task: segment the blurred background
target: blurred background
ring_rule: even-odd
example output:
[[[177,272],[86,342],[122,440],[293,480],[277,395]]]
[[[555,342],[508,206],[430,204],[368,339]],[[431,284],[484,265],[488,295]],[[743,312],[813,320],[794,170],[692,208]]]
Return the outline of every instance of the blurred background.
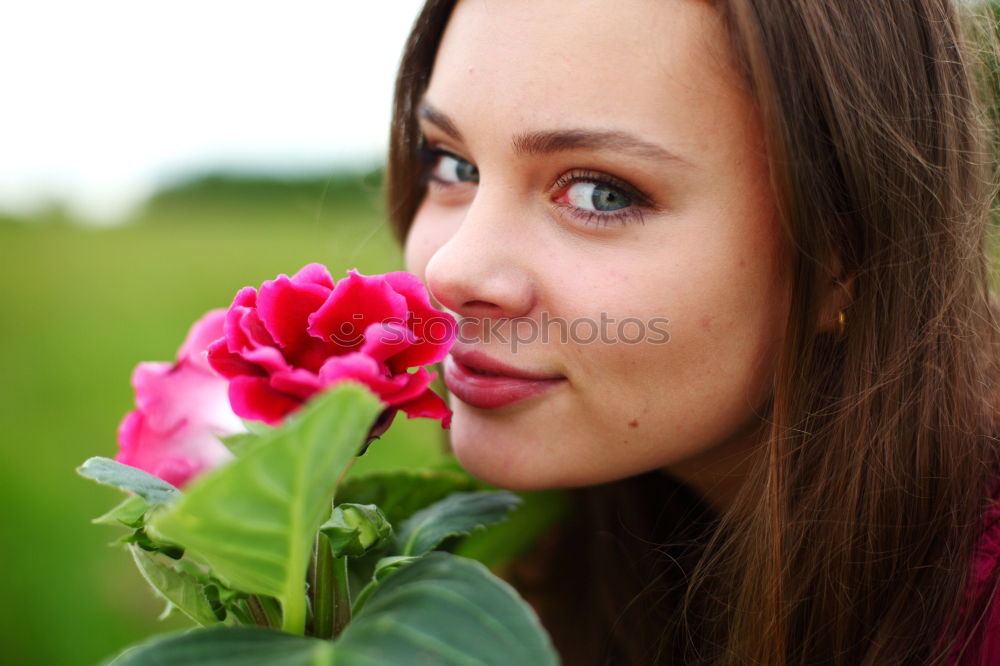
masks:
[[[0,69],[0,280],[7,295],[0,310],[0,421],[3,433],[0,497],[4,517],[0,537],[0,633],[4,665],[91,665],[149,634],[187,623],[156,620],[162,607],[139,577],[126,551],[105,546],[124,532],[89,522],[119,501],[120,493],[76,476],[74,469],[91,455],[115,456],[117,423],[133,406],[130,371],[141,360],[172,360],[191,323],[208,309],[228,306],[237,290],[318,260],[338,272],[354,267],[367,274],[402,269],[401,256],[386,227],[380,199],[381,167],[386,150],[395,67],[420,2],[350,3],[325,0],[173,2],[34,0],[0,7]],[[435,422],[402,418],[351,470],[417,465],[442,457],[443,432]]]
[[[365,274],[402,269],[401,255],[385,224],[380,192],[394,74],[403,43],[421,2],[362,3],[292,0],[281,3],[177,0],[167,4],[116,0],[34,0],[0,7],[3,105],[0,111],[0,280],[7,295],[0,310],[0,421],[3,433],[0,497],[5,516],[0,534],[0,625],[5,665],[91,665],[147,635],[183,624],[178,620],[156,621],[163,604],[154,600],[125,551],[104,546],[121,532],[88,522],[118,502],[119,493],[77,477],[73,470],[91,455],[115,456],[117,422],[134,406],[129,374],[140,360],[171,360],[191,323],[208,309],[227,306],[238,289],[318,261],[338,270],[355,267]],[[402,419],[351,471],[429,464],[443,459],[443,433],[434,422]]]

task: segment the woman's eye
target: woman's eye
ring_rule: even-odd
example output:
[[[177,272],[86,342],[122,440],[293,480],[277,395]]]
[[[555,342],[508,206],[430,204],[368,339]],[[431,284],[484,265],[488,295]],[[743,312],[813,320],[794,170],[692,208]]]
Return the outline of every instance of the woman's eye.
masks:
[[[464,182],[478,183],[479,179],[478,168],[469,162],[443,150],[424,148],[421,151],[421,158],[427,169],[429,177],[433,180],[440,183],[449,184]]]
[[[580,171],[567,174],[558,180],[555,185],[559,194],[554,200],[566,214],[592,225],[607,226],[614,224],[622,225],[633,221],[644,222],[644,211],[657,210],[649,198],[630,185],[613,177],[595,172]]]
[[[582,181],[573,184],[566,189],[565,196],[569,203],[578,208],[603,212],[615,211],[632,205],[632,200],[622,191],[607,184]]]
[[[605,174],[579,170],[562,175],[553,186],[559,194],[553,201],[563,210],[563,214],[595,226],[621,225],[633,221],[644,222],[644,211],[657,209],[645,195],[627,183]],[[440,148],[423,145],[418,148],[418,156],[424,170],[424,180],[436,187],[447,188],[465,183],[479,184],[479,170],[474,164]]]

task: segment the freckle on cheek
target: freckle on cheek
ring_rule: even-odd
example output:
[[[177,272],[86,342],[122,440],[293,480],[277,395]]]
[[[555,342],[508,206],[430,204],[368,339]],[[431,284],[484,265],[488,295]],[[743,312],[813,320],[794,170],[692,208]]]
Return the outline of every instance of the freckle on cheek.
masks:
[[[628,423],[628,427],[631,428],[635,428],[639,426],[639,423],[637,419],[633,419]]]

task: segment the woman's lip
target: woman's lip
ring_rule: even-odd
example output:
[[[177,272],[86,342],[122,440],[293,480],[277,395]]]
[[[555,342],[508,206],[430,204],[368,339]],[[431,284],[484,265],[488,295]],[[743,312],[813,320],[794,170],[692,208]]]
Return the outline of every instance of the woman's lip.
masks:
[[[485,375],[474,372],[471,367],[456,359],[452,354],[444,359],[444,380],[450,392],[463,402],[474,407],[493,410],[528,398],[550,389],[565,381],[564,377],[515,376],[510,374]],[[493,368],[502,367],[508,372],[517,371],[494,361]]]
[[[474,350],[464,350],[453,348],[450,355],[460,363],[474,372],[485,373],[492,375],[500,375],[512,378],[538,380],[561,379],[560,375],[536,373],[519,369],[496,360],[482,352]]]

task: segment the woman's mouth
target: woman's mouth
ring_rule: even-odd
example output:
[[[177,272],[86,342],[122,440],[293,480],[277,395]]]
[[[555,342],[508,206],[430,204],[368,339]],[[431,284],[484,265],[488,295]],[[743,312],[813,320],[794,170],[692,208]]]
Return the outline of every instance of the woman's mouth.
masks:
[[[518,402],[548,390],[567,381],[563,376],[532,372],[508,366],[480,352],[474,351],[458,352],[454,350],[444,359],[444,380],[450,392],[463,402],[473,407],[484,409],[494,409]]]

